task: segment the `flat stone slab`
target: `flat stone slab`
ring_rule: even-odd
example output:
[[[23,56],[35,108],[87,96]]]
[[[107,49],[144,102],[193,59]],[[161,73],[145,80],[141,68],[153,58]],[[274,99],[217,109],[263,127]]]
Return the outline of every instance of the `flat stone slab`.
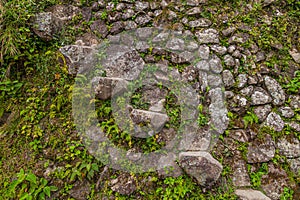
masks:
[[[270,198],[265,195],[261,192],[256,190],[248,189],[239,189],[235,191],[235,194],[242,200],[271,200]]]
[[[193,177],[197,180],[200,185],[205,186],[210,186],[214,184],[219,177],[221,172],[223,168],[222,165],[207,152],[183,152],[179,154],[179,161],[180,165],[184,170],[185,172]]]

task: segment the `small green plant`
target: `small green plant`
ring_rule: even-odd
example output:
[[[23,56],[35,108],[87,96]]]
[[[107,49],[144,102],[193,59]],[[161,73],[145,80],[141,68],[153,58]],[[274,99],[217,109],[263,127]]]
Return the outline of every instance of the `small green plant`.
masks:
[[[156,190],[156,194],[160,196],[163,200],[167,200],[172,199],[177,200],[184,199],[187,194],[195,188],[195,184],[190,180],[185,179],[181,176],[180,176],[176,178],[170,177],[167,178],[163,181],[164,187],[160,187]]]
[[[294,191],[291,189],[287,187],[284,187],[284,191],[282,195],[280,196],[280,200],[292,200],[293,199],[293,195]]]
[[[258,123],[259,120],[257,116],[253,112],[247,111],[247,113],[243,118],[244,124],[246,129],[248,126],[249,124],[250,126],[254,124],[254,123]]]
[[[46,196],[50,197],[51,192],[53,191],[57,191],[58,188],[54,186],[48,186],[48,182],[46,179],[37,177],[31,172],[25,173],[23,169],[21,169],[17,176],[18,179],[11,182],[9,186],[8,192],[7,194],[9,198],[17,198],[21,200],[42,199],[40,200],[46,199]]]
[[[83,179],[81,178],[87,177],[88,180],[92,180],[92,179],[94,176],[95,172],[99,172],[99,168],[97,164],[95,163],[77,162],[75,168],[72,169],[72,173],[70,177],[70,181],[74,181],[76,178],[77,177],[81,180]]]
[[[300,71],[296,71],[295,73],[295,77],[291,80],[290,80],[288,84],[284,85],[284,89],[285,87],[289,92],[294,93],[298,93],[300,90]]]
[[[249,170],[250,174],[251,185],[255,188],[257,188],[261,186],[261,180],[262,176],[268,173],[268,164],[266,163],[262,163],[261,167],[259,168],[257,172],[250,172],[251,171],[251,165],[248,165],[248,172]]]
[[[200,126],[204,126],[208,124],[208,120],[207,115],[206,117],[203,110],[203,106],[201,103],[198,107],[199,113],[198,119],[197,122],[198,120],[198,125]]]

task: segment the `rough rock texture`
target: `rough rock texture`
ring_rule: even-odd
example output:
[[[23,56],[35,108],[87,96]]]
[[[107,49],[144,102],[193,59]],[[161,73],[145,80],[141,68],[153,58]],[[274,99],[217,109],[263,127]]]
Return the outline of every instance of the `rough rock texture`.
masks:
[[[237,78],[238,88],[241,88],[245,86],[247,82],[248,78],[247,74],[239,74]]]
[[[261,191],[249,189],[239,189],[235,191],[235,194],[242,200],[272,200],[261,192]]]
[[[236,129],[238,130],[234,130],[230,131],[230,132],[229,136],[234,139],[241,142],[248,142],[250,138],[247,132],[245,131],[247,130],[241,129]]]
[[[136,132],[135,136],[138,137],[146,138],[153,135],[158,132],[163,128],[165,124],[168,120],[169,119],[167,115],[165,114],[149,111],[142,110],[136,109],[132,109],[131,113],[130,114],[132,119],[135,124],[141,124],[141,123],[145,124],[149,123],[150,126],[152,131],[148,132],[144,132],[143,130],[139,130],[139,127],[141,127],[137,125],[135,128]]]
[[[60,48],[59,51],[65,56],[67,64],[68,64],[69,68],[68,67],[69,73],[70,74],[77,74],[77,72],[85,69],[85,67],[89,67],[81,64],[82,63],[83,63],[85,59],[94,49],[94,48],[90,46],[86,46],[81,42],[83,41],[77,41],[78,43],[78,45],[67,45]]]
[[[276,105],[282,105],[285,101],[285,94],[282,88],[276,80],[268,76],[265,76],[264,78],[265,84],[269,93],[273,98],[273,104]]]
[[[233,184],[238,187],[249,186],[251,186],[250,179],[248,174],[246,162],[242,159],[234,159],[232,165],[233,174],[232,179]]]
[[[260,87],[256,87],[254,90],[253,94],[251,96],[251,101],[252,105],[260,105],[269,103],[273,100],[272,99],[269,95],[264,89]]]
[[[254,108],[254,112],[258,118],[260,122],[263,122],[267,117],[271,111],[272,108],[271,105],[264,105],[262,106],[258,106]]]
[[[76,199],[81,200],[86,200],[89,194],[91,189],[90,187],[90,183],[87,181],[83,181],[81,182],[76,182],[72,189],[69,192],[70,196]]]
[[[292,57],[296,63],[300,63],[300,52],[298,51],[296,50],[298,49],[293,48],[295,49],[290,50],[289,52]]]
[[[235,81],[232,73],[228,70],[224,70],[222,73],[222,76],[225,88],[226,87],[230,87],[234,85]]]
[[[35,16],[33,20],[34,27],[33,28],[34,31],[38,36],[47,41],[53,39],[54,35],[59,33],[63,26],[63,21],[55,16],[52,12],[43,12],[45,13],[40,13]]]
[[[284,127],[284,122],[279,115],[273,112],[272,112],[267,116],[266,121],[265,125],[266,123],[266,125],[271,127],[272,128],[276,131],[280,132]]]
[[[102,100],[110,99],[112,96],[117,94],[123,91],[124,92],[126,91],[126,87],[127,83],[125,80],[118,78],[99,77],[95,77],[92,81],[92,86],[94,89],[96,97]],[[119,87],[120,85],[125,86],[123,87]]]
[[[198,50],[199,54],[199,57],[202,59],[208,59],[209,57],[209,51],[210,53],[209,48],[207,45],[201,45]]]
[[[248,147],[247,158],[248,163],[255,163],[262,162],[266,162],[270,160],[274,157],[275,153],[275,144],[270,135],[266,135],[262,140],[257,139],[250,143]]]
[[[184,169],[186,173],[192,176],[197,180],[200,185],[205,186],[211,186],[218,179],[223,168],[221,164],[210,155],[209,153],[205,152],[184,152],[179,154],[179,160],[180,166]]]
[[[206,30],[199,32],[196,33],[196,35],[198,39],[199,42],[202,43],[206,44],[211,43],[219,43],[219,34],[217,30],[213,29],[206,29]]]
[[[295,114],[293,110],[294,109],[292,109],[289,107],[281,107],[277,110],[280,112],[281,116],[282,116],[286,118],[292,118]]]
[[[292,159],[288,159],[288,162],[290,166],[291,171],[296,175],[300,175],[300,157],[298,158]]]
[[[130,176],[132,175],[127,174],[123,174],[121,175],[115,179],[111,180],[110,183],[111,189],[114,191],[124,195],[129,195],[134,192],[137,188],[136,182],[134,178],[134,177]]]
[[[298,95],[292,95],[289,97],[290,101],[290,106],[294,109],[299,109],[300,107],[300,96]]]
[[[280,139],[279,139],[276,145],[279,150],[279,153],[282,155],[286,156],[288,158],[295,158],[300,157],[300,143],[298,139],[294,137],[286,138],[288,137],[284,137]]]
[[[263,189],[269,197],[275,200],[279,200],[280,199],[280,195],[282,194],[285,187],[290,187],[292,186],[289,179],[287,174],[283,169],[279,168],[272,163],[268,164],[268,174],[262,176],[262,187]]]

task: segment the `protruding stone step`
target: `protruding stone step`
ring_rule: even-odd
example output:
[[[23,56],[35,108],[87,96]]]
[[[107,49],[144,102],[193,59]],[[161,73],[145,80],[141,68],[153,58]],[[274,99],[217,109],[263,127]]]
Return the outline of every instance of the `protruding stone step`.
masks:
[[[192,176],[197,180],[199,184],[203,186],[208,187],[214,184],[219,177],[221,172],[223,168],[222,165],[207,152],[183,152],[179,154],[179,161],[181,166],[185,171],[188,174]]]

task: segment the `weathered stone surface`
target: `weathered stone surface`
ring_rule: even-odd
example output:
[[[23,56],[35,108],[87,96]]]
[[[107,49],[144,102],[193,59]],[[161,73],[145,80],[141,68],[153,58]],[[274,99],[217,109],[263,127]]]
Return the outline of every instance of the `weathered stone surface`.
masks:
[[[251,96],[251,101],[252,105],[260,105],[269,103],[273,100],[272,99],[269,95],[264,89],[260,87],[256,87],[254,90],[253,94]]]
[[[230,43],[228,44],[237,43],[244,43],[249,39],[249,35],[246,33],[238,33],[229,38],[228,42]]]
[[[235,44],[230,45],[227,49],[228,53],[232,54],[232,52],[233,54],[236,49],[237,48]]]
[[[275,153],[275,144],[270,135],[266,135],[264,139],[263,137],[263,141],[257,139],[250,143],[249,148],[248,146],[247,159],[248,163],[253,163],[266,162],[270,160],[274,157]]]
[[[299,132],[300,132],[300,124],[294,121],[290,122],[287,122],[286,124],[296,131]]]
[[[236,28],[233,26],[234,27],[230,27],[222,31],[222,33],[224,36],[228,36],[234,32],[235,32]]]
[[[265,60],[265,56],[264,52],[260,51],[256,53],[255,58],[255,62],[260,62],[264,60]]]
[[[59,18],[55,16],[52,12],[45,12],[36,14],[33,20],[33,30],[38,36],[47,41],[53,39],[54,35],[60,33],[58,32],[62,29],[63,23],[63,21]]]
[[[228,70],[224,70],[222,73],[222,75],[224,86],[229,88],[233,86],[235,82],[233,74]]]
[[[146,40],[146,39],[150,38],[154,30],[153,28],[149,27],[143,27],[145,28],[140,28],[135,31],[137,37],[142,40]]]
[[[234,97],[234,93],[231,91],[225,91],[224,95],[226,99],[230,99]]]
[[[281,107],[277,110],[280,112],[281,116],[288,118],[292,118],[295,114],[293,110],[289,107],[285,106],[287,107]]]
[[[82,41],[78,42],[78,45],[67,45],[60,48],[59,51],[63,54],[66,59],[66,64],[67,62],[69,74],[75,74],[82,69],[88,66],[83,66],[79,64],[84,61],[87,56],[90,53],[94,50],[91,46],[85,46],[81,43],[83,42]],[[79,67],[80,65],[80,69]]]
[[[300,107],[300,96],[298,95],[291,95],[289,96],[290,102],[290,106],[294,109],[299,109]]]
[[[273,112],[272,112],[267,116],[265,125],[266,125],[272,128],[276,131],[278,132],[282,131],[282,130],[284,127],[284,122],[279,115]]]
[[[235,61],[233,57],[229,55],[225,55],[224,58],[224,62],[226,66],[235,66],[236,62],[235,64]]]
[[[295,158],[300,157],[300,142],[297,138],[293,137],[283,137],[278,140],[277,145],[276,145],[279,150],[279,153],[282,155],[286,156],[288,158]]]
[[[78,180],[74,185],[72,189],[69,192],[70,196],[76,199],[81,200],[86,200],[89,194],[91,189],[90,187],[90,183],[87,181],[79,182]]]
[[[137,51],[130,51],[127,46],[119,45],[110,45],[107,51],[109,55],[112,55],[106,59],[108,59],[108,61],[107,62],[103,61],[103,64],[105,68],[107,77],[115,77],[122,78],[128,80],[133,80],[137,78],[145,63],[138,53]]]
[[[211,136],[210,132],[208,128],[204,128],[200,129],[196,126],[194,127],[190,127],[188,132],[183,135],[181,140],[180,143],[180,147],[179,147],[181,151],[205,151],[209,150],[210,145],[211,141]]]
[[[218,56],[214,55],[212,55],[210,60],[209,61],[210,68],[213,73],[221,73],[223,69],[221,60]]]
[[[122,17],[125,21],[126,20],[133,17],[135,15],[135,11],[131,9],[126,9],[122,15]]]
[[[149,2],[144,2],[139,1],[135,2],[135,9],[138,11],[142,11],[149,8]]]
[[[183,152],[179,154],[179,161],[180,165],[184,170],[186,173],[192,176],[197,180],[200,185],[205,186],[209,186],[213,185],[216,180],[218,179],[223,168],[221,164],[210,155],[209,153],[205,152]]]
[[[249,96],[253,93],[254,87],[253,86],[249,86],[244,88],[240,91],[241,94],[245,96]]]
[[[187,5],[194,6],[198,6],[200,4],[204,4],[208,1],[206,0],[187,0],[186,3]]]
[[[188,15],[193,15],[200,14],[202,12],[200,7],[195,7],[190,9],[185,13]]]
[[[247,82],[248,78],[247,74],[239,74],[237,78],[238,88],[241,88],[245,86]]]
[[[124,29],[127,30],[132,30],[137,28],[137,24],[133,21],[128,21],[124,22],[124,27],[125,25]]]
[[[112,96],[118,94],[119,92],[123,92],[126,91],[126,87],[127,83],[125,80],[118,78],[100,77],[94,77],[92,81],[92,86],[94,90],[95,94],[95,97],[102,100],[110,99]],[[118,85],[118,88],[115,87]]]
[[[149,107],[149,111],[164,113],[166,113],[165,110],[164,106],[165,100],[166,99],[163,99],[159,101],[153,105]]]
[[[202,59],[209,59],[209,52],[210,54],[209,47],[206,45],[201,45],[198,50],[199,57]]]
[[[244,97],[240,95],[235,95],[232,100],[232,101],[229,102],[229,105],[231,109],[232,110],[236,112],[242,113],[249,105],[248,100]]]
[[[212,46],[211,44],[210,49],[219,55],[223,55],[227,52],[227,48],[223,46],[216,44],[213,45]]]
[[[234,159],[232,165],[233,174],[232,179],[233,184],[238,187],[251,186],[250,180],[247,169],[246,162],[242,159]]]
[[[222,80],[220,75],[216,74],[210,74],[207,76],[208,84],[211,88],[220,87],[222,84]]]
[[[256,76],[248,76],[248,84],[250,85],[254,85],[258,83],[258,80]]]
[[[183,81],[194,81],[196,80],[198,76],[198,72],[197,67],[191,65],[187,67],[186,67],[182,73],[182,77]]]
[[[111,28],[110,31],[112,34],[117,34],[121,32],[123,29],[124,31],[125,26],[124,22],[120,21],[115,22],[113,23]]]
[[[261,192],[261,191],[249,189],[239,189],[235,191],[235,194],[242,200],[272,200]]]
[[[285,101],[285,94],[282,88],[276,80],[268,76],[265,76],[264,78],[265,84],[269,93],[273,98],[273,104],[276,105],[282,105]]]
[[[190,27],[194,28],[197,27],[209,27],[212,23],[211,21],[205,18],[199,18],[199,19],[192,21],[191,21],[188,23]]]
[[[237,129],[239,130],[231,130],[229,136],[230,137],[238,141],[243,142],[248,142],[250,138],[246,131],[247,130],[241,129]]]
[[[153,135],[156,133],[158,133],[163,128],[165,124],[169,119],[167,115],[165,114],[149,111],[142,110],[138,109],[132,109],[131,113],[130,114],[133,122],[136,124],[135,129],[136,132],[134,136],[137,137],[145,138]],[[149,124],[151,128],[150,132],[146,132],[139,128],[139,124],[141,124],[141,123],[145,124],[149,123]]]
[[[289,52],[292,57],[296,63],[300,63],[300,53],[297,49],[293,48],[292,50],[289,50]]]
[[[110,181],[110,185],[112,190],[119,193],[123,195],[129,195],[133,193],[137,188],[137,184],[134,177],[128,174],[121,174],[120,176],[115,179],[114,179]]]
[[[108,29],[104,21],[102,20],[97,20],[93,22],[90,26],[91,30],[97,34],[100,34],[103,38],[107,36],[108,32]]]
[[[161,156],[157,162],[157,170],[158,174],[164,176],[164,177],[168,177],[172,176],[173,177],[177,177],[181,175],[182,175],[182,170],[176,162],[174,162],[177,156],[175,154],[171,153],[168,154],[164,156]]]
[[[153,19],[147,15],[140,15],[142,16],[138,16],[135,20],[135,22],[139,25],[144,25],[151,21]]]
[[[199,42],[202,43],[206,44],[211,43],[219,43],[219,34],[217,30],[210,28],[211,29],[207,29],[203,31],[197,32],[196,31],[196,35],[197,37]]]
[[[260,122],[263,122],[271,111],[272,108],[271,105],[265,105],[261,106],[258,106],[254,108],[254,112],[258,118]]]
[[[292,186],[290,182],[287,174],[284,170],[279,167],[274,165],[273,163],[269,163],[268,166],[268,174],[264,175],[263,175],[261,180],[262,184],[261,186],[262,188],[269,197],[275,200],[279,200],[281,195],[283,192],[285,187],[290,187]]]
[[[291,171],[296,175],[300,176],[300,156],[299,158],[291,159],[287,159],[288,162],[290,166]]]
[[[184,44],[184,40],[179,38],[171,38],[171,39],[167,41],[166,45],[166,49],[167,48],[174,51],[178,51],[183,50],[185,46]]]
[[[199,76],[199,82],[201,91],[204,92],[207,90],[208,86],[208,79],[207,75],[208,76],[207,72],[201,70],[198,72]]]

